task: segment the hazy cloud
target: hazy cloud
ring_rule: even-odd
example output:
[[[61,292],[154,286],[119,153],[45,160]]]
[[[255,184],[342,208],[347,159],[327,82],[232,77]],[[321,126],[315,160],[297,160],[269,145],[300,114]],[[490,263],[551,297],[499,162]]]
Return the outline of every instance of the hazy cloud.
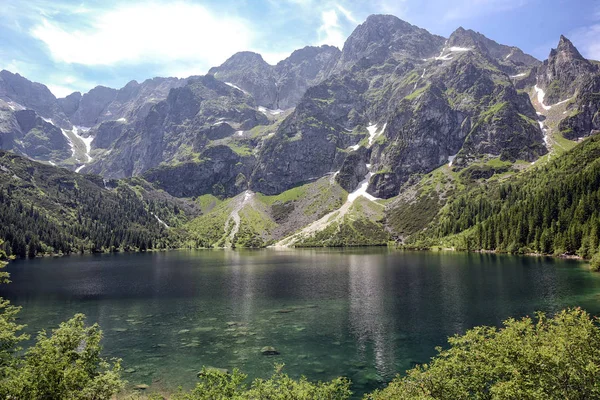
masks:
[[[253,34],[246,21],[230,16],[218,16],[201,6],[188,3],[179,2],[175,3],[141,3],[110,9],[96,15],[90,20],[85,28],[77,29],[72,24],[60,23],[46,19],[31,29],[31,34],[46,44],[53,58],[59,62],[89,65],[112,65],[121,63],[160,62],[167,64],[169,70],[187,70],[183,66],[195,65],[196,73],[209,66],[218,64],[237,51],[250,48]]]

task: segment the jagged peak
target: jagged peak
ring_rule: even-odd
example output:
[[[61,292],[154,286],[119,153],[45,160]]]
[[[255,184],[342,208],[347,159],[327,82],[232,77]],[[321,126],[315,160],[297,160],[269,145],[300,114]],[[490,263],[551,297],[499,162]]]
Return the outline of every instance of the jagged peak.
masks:
[[[331,53],[335,55],[341,54],[341,50],[334,46],[326,45],[319,46],[305,46],[304,48],[298,49],[292,52],[290,56],[278,62],[277,65],[281,65],[301,61],[306,58],[316,57],[317,55],[325,53]]]
[[[569,56],[576,59],[585,60],[585,59],[580,53],[570,40],[563,35],[561,35],[559,41],[558,45],[556,49],[552,49],[550,53],[550,58],[555,57],[559,53]]]
[[[252,61],[267,64],[264,60],[261,54],[251,51],[241,51],[234,54],[221,65],[225,65],[240,62],[245,62]]]
[[[92,92],[99,92],[104,91],[117,92],[117,89],[112,88],[102,85],[97,85],[88,92],[85,94],[88,94]]]
[[[75,91],[64,97],[64,99],[69,98],[78,97],[76,98],[81,98],[82,94],[80,91]]]
[[[140,85],[137,80],[132,80],[128,82],[123,88],[139,86]]]
[[[401,27],[412,30],[413,29],[422,29],[406,21],[401,19],[396,16],[389,14],[373,14],[368,16],[364,23],[358,26],[379,28],[382,24],[387,26],[392,25],[397,29]]]

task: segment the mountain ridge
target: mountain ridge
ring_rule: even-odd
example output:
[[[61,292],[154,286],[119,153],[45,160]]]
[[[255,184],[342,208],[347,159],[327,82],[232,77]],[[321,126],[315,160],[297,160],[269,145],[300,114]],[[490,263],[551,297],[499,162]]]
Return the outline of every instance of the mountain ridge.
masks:
[[[202,77],[149,79],[141,83],[132,81],[119,90],[99,86],[82,95],[77,92],[58,100],[40,86],[4,72],[5,80],[0,82],[0,147],[74,170],[102,175],[105,179],[137,177],[174,197],[209,200],[221,205],[214,210],[205,208],[202,221],[223,230],[223,235],[205,235],[201,222],[190,224],[190,229],[202,232],[191,242],[216,245],[331,245],[386,244],[387,240],[401,240],[416,233],[403,227],[407,217],[401,209],[428,209],[418,227],[424,230],[455,190],[449,186],[491,184],[502,175],[510,178],[560,155],[578,142],[600,131],[599,71],[597,65],[585,59],[564,35],[543,63],[513,46],[502,45],[479,33],[459,26],[447,39],[389,15],[373,15],[357,27],[340,50],[330,46],[306,46],[275,65],[267,64],[260,54],[240,51]],[[32,92],[47,96],[49,104],[37,111],[14,99],[36,105],[27,95]],[[14,79],[25,89],[15,93],[4,81]],[[375,242],[360,234],[361,230],[369,231]],[[434,191],[426,183],[439,178]],[[310,199],[320,199],[318,208]]]

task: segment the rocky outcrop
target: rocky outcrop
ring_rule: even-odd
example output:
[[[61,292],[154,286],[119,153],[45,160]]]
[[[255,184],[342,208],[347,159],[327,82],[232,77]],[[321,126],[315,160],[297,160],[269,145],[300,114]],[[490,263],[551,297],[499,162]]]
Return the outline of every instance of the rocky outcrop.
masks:
[[[283,109],[287,109],[296,106],[308,88],[322,82],[330,73],[341,53],[336,47],[324,45],[319,47],[312,46],[308,46],[302,49],[294,51],[289,57],[279,62],[274,69],[276,74],[277,92],[277,101],[276,108]]]
[[[273,109],[277,109],[277,98],[276,75],[273,67],[263,60],[262,55],[252,52],[245,51],[236,53],[220,66],[211,68],[209,74],[220,80],[237,86],[253,96],[257,104]]]
[[[217,80],[211,75],[189,78],[185,86],[171,89],[167,98],[151,107],[146,116],[122,128],[122,132],[104,155],[98,158],[96,162],[89,167],[89,171],[99,173],[107,177],[116,178],[139,175],[150,169],[158,166],[162,163],[175,163],[195,161],[209,140],[208,135],[215,139],[223,137],[210,129],[214,126],[226,124],[241,129],[250,129],[256,125],[270,123],[265,115],[257,111],[254,101],[250,96]],[[111,129],[112,134],[117,138],[115,131]],[[199,132],[202,140],[198,139]]]
[[[460,27],[451,34],[445,46],[447,48],[475,49],[497,62],[499,66],[508,73],[515,74],[540,65],[540,61],[516,47],[503,45],[496,42],[486,37],[480,33]]]
[[[252,177],[251,189],[267,194],[276,194],[302,183],[320,178],[324,175],[336,171],[341,165],[346,155],[343,149],[356,144],[364,137],[364,133],[353,132],[349,127],[353,127],[362,122],[358,113],[351,114],[355,103],[367,86],[360,82],[347,80],[338,77],[329,80],[308,90],[295,110],[281,125],[273,137],[266,141],[260,151],[257,166]]]
[[[353,151],[347,155],[339,171],[335,177],[335,181],[348,192],[354,191],[369,172],[367,166],[369,156],[367,149],[362,147],[357,151]]]
[[[67,117],[72,117],[79,107],[82,97],[81,92],[74,92],[64,98],[57,99],[58,102],[61,108]]]
[[[95,149],[109,149],[113,144],[123,133],[126,128],[126,124],[121,121],[108,121],[102,123],[88,133],[95,138],[91,141],[91,147]]]
[[[143,118],[148,114],[151,106],[166,98],[171,89],[183,86],[187,80],[175,78],[155,78],[147,80],[140,84],[136,81],[131,81],[124,87],[118,90],[101,86],[97,86],[82,96],[78,91],[59,101],[65,113],[75,125],[91,127],[104,121],[117,120],[128,122]]]
[[[194,197],[209,193],[221,198],[234,196],[247,189],[247,178],[251,173],[254,163],[254,157],[243,157],[235,153],[228,146],[216,146],[207,149],[201,154],[199,162],[188,162],[170,166],[163,166],[152,169],[144,173],[143,177],[168,193],[177,197]]]
[[[569,115],[559,123],[559,129],[561,133],[565,138],[573,140],[593,135],[600,132],[600,75],[596,75],[584,84],[581,88],[571,107]]]
[[[15,117],[20,129],[22,136],[19,140],[22,153],[39,160],[58,162],[66,159],[71,156],[71,151],[69,142],[62,133],[61,129],[47,122],[37,115],[35,111],[31,110],[23,110],[15,112]]]
[[[363,68],[368,65],[382,65],[392,57],[396,58],[409,57],[420,59],[432,57],[439,52],[445,41],[441,36],[433,35],[424,29],[419,28],[392,15],[370,15],[365,22],[357,27],[345,43],[339,60],[335,68],[337,72],[350,68],[360,61]]]
[[[3,69],[0,73],[0,98],[8,103],[13,103],[12,106],[17,109],[26,108],[34,110],[42,117],[52,121],[56,125],[62,128],[71,129],[71,124],[61,108],[56,98],[45,85],[30,81],[18,74],[14,74]]]
[[[556,49],[552,49],[548,59],[539,67],[537,75],[537,86],[546,91],[545,92],[544,104],[551,105],[572,97],[585,81],[598,72],[598,68],[589,61],[584,58],[575,47],[570,40],[561,35],[559,43]]]
[[[332,46],[323,45],[319,47],[310,46],[294,51],[291,55],[274,66],[270,65],[264,61],[260,55],[252,52],[240,52],[235,54],[219,67],[213,68],[208,72],[221,81],[230,83],[251,94],[255,99],[258,105],[273,109],[287,109],[295,106],[308,88],[320,82],[329,75],[340,54],[340,50]]]
[[[97,86],[82,96],[79,106],[76,110],[70,117],[71,120],[75,125],[87,127],[93,127],[98,121],[100,116],[105,109],[115,98],[118,90],[102,86]]]

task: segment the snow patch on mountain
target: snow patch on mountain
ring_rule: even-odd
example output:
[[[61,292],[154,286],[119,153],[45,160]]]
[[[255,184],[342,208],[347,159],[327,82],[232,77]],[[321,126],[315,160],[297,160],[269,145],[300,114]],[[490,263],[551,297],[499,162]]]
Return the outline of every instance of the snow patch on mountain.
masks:
[[[258,109],[259,111],[268,116],[271,115],[276,115],[280,114],[284,112],[284,110],[278,109],[274,110],[268,109],[262,106],[259,106]]]
[[[378,130],[378,125],[376,124],[372,124],[367,127],[367,130],[369,134],[368,147],[371,147],[376,136],[380,134],[385,131],[387,124],[384,124],[381,130]]]
[[[449,156],[448,156],[447,160],[448,158],[448,166],[450,166],[450,168],[453,164],[454,160],[456,157],[458,153],[457,154]]]
[[[168,225],[155,214],[152,211],[151,213],[156,219],[159,223],[160,224],[164,226],[165,228],[170,229],[169,225]]]
[[[228,82],[223,82],[227,85],[244,93],[245,94],[249,95],[249,93],[238,86],[232,83]]]
[[[537,95],[537,99],[542,108],[546,110],[550,110],[551,108],[551,106],[546,106],[543,101],[544,101],[545,96],[545,92],[535,84],[534,89]]]

